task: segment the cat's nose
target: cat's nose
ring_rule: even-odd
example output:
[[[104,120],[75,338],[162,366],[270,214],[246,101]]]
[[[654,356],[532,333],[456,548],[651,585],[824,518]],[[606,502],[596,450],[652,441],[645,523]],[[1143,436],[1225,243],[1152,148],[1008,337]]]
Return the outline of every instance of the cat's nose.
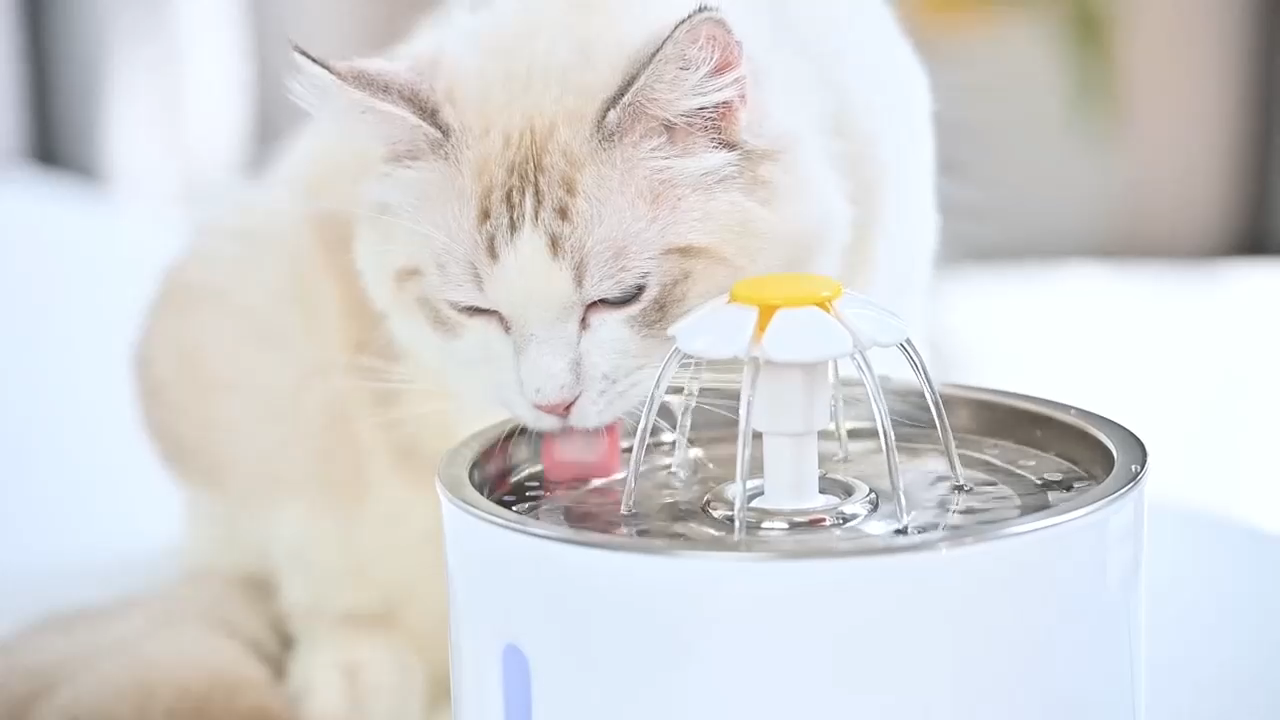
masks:
[[[577,397],[570,400],[556,403],[536,404],[535,407],[542,412],[551,415],[562,418],[568,416],[574,404],[576,403]]]

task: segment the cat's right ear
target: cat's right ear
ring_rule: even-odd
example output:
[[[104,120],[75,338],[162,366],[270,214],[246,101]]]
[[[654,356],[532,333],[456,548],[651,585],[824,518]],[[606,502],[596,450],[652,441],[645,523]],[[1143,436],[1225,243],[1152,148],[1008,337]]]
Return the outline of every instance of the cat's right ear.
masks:
[[[292,52],[299,70],[291,85],[291,94],[297,102],[313,114],[340,113],[358,118],[384,142],[392,145],[419,144],[439,148],[451,140],[453,132],[440,107],[436,102],[428,85],[407,68],[383,60],[364,60],[333,62],[322,60],[294,43]]]
[[[606,139],[633,137],[665,137],[680,144],[712,143],[720,149],[737,145],[746,100],[747,78],[742,47],[725,18],[716,10],[703,5],[679,22],[649,56],[637,65],[606,104],[598,120],[598,131]]]

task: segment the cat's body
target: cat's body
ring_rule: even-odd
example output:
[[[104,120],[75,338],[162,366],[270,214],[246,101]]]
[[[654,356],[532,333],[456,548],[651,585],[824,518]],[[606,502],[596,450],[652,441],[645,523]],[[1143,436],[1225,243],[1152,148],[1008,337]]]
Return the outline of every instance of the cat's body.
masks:
[[[883,1],[808,3],[725,0],[718,14],[687,0],[497,0],[473,15],[442,13],[382,63],[330,65],[303,56],[305,85],[317,117],[283,152],[269,171],[208,223],[162,289],[140,352],[142,394],[158,446],[192,498],[191,581],[133,606],[51,626],[15,646],[0,668],[0,716],[8,720],[262,720],[284,718],[290,696],[300,720],[422,720],[447,710],[447,622],[434,467],[443,450],[483,423],[511,414],[540,429],[601,426],[636,406],[666,345],[664,326],[746,273],[793,270],[835,273],[921,325],[938,232],[930,93],[923,71]],[[127,641],[143,613],[155,613],[156,635]],[[218,587],[212,601],[194,602],[192,587]],[[82,673],[107,652],[112,673]]]

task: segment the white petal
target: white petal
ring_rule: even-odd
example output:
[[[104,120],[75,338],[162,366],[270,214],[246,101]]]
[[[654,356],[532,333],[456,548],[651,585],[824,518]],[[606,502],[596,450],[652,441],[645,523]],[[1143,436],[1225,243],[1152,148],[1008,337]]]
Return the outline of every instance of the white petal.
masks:
[[[697,311],[678,322],[673,328],[676,345],[683,351],[695,357],[707,360],[725,360],[733,358],[745,359],[754,336],[758,314],[757,307],[734,303],[724,303],[718,307],[702,311]]]
[[[846,293],[833,304],[837,314],[853,333],[863,349],[895,347],[906,341],[909,337],[907,325],[892,312],[861,296]]]
[[[681,332],[682,326],[693,320],[699,315],[703,313],[725,305],[729,304],[729,297],[726,293],[712,299],[696,307],[670,326],[667,333],[669,337],[674,337]]]
[[[779,308],[766,328],[761,341],[761,355],[766,361],[793,364],[820,363],[850,355],[854,350],[853,339],[841,323],[829,313],[815,306]]]

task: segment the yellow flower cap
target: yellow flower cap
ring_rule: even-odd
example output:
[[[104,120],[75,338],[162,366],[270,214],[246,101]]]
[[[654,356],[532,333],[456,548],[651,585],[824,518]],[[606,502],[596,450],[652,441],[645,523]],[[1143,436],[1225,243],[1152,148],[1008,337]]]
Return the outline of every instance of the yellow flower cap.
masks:
[[[777,273],[747,278],[734,283],[728,296],[731,302],[757,307],[760,311],[757,326],[757,335],[762,335],[776,311],[782,308],[816,306],[830,313],[831,303],[843,296],[843,288],[839,282],[827,276],[805,273]]]

